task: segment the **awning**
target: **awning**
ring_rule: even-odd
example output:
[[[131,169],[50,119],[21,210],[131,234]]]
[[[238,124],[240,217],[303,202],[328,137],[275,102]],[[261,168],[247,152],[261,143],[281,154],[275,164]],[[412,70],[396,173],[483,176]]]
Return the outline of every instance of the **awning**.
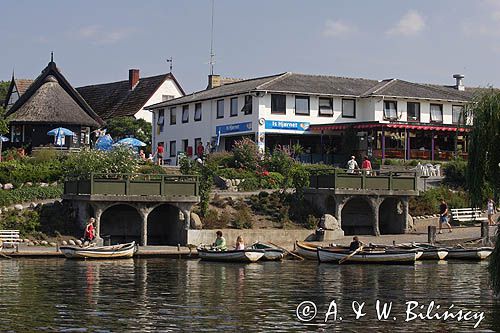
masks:
[[[456,132],[457,130],[460,132],[469,132],[471,128],[448,126],[435,126],[429,125],[395,124],[379,124],[373,123],[371,124],[364,124],[354,125],[354,128],[358,129],[375,128],[385,128],[408,129],[413,130],[436,131],[443,131]]]
[[[311,124],[310,129],[315,131],[324,130],[344,130],[348,128],[350,126],[346,125],[312,125]]]

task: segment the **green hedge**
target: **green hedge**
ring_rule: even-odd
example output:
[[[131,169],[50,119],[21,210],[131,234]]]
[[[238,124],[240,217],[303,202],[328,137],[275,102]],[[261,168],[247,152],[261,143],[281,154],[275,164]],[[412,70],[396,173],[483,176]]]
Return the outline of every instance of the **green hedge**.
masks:
[[[57,159],[54,160],[41,162],[38,163],[34,160],[20,161],[14,160],[0,163],[0,183],[4,184],[7,183],[13,183],[16,187],[26,182],[52,182],[61,179],[63,174],[63,164]]]
[[[0,206],[8,206],[14,204],[36,200],[50,199],[55,198],[60,198],[63,193],[63,188],[60,184],[59,186],[55,186],[41,187],[37,186],[29,187],[15,188],[11,190],[0,190]]]
[[[439,211],[440,200],[444,198],[447,203],[449,208],[465,208],[469,207],[469,200],[466,192],[462,191],[454,191],[444,186],[431,189],[424,192],[419,197],[412,197],[409,202],[409,213],[413,216],[417,216],[437,214]]]

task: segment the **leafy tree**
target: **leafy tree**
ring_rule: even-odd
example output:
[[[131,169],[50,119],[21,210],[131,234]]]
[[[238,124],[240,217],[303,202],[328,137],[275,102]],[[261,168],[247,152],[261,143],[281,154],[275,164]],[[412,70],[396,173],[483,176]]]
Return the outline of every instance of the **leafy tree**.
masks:
[[[4,114],[5,116],[5,110],[1,105],[0,108],[0,134],[4,134],[8,132],[8,124],[7,119],[6,121]]]
[[[146,143],[149,145],[151,144],[152,128],[151,124],[143,119],[136,119],[133,117],[117,117],[107,121],[107,132],[115,139],[121,139],[127,137],[133,137]]]
[[[0,106],[3,105],[7,94],[10,83],[9,81],[0,81]]]
[[[484,204],[486,197],[493,194],[497,200],[500,194],[500,151],[498,144],[500,141],[500,91],[495,89],[491,89],[476,98],[466,107],[465,119],[473,119],[474,126],[473,126],[469,136],[469,150],[467,180],[467,187],[470,194],[471,204],[475,206],[480,207]]]

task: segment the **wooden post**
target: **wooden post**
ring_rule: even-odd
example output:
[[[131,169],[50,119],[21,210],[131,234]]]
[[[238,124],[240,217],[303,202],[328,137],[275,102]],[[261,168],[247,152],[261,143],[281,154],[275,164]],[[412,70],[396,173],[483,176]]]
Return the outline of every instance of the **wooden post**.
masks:
[[[489,225],[488,221],[481,221],[481,237],[483,245],[487,245],[489,241]]]
[[[428,243],[434,245],[436,241],[436,226],[428,226]]]

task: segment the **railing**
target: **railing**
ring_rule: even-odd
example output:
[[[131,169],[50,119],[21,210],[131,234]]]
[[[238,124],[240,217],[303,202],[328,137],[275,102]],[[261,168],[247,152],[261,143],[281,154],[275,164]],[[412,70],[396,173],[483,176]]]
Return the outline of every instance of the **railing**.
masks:
[[[198,176],[192,175],[174,175],[152,174],[96,174],[92,173],[87,179],[67,179],[64,184],[64,195],[99,195],[152,196],[199,196],[199,181]]]
[[[310,188],[345,189],[368,190],[417,191],[417,182],[418,178],[416,172],[410,171],[393,172],[393,171],[386,172],[374,170],[357,170],[335,169],[326,169],[313,172],[310,178]]]

